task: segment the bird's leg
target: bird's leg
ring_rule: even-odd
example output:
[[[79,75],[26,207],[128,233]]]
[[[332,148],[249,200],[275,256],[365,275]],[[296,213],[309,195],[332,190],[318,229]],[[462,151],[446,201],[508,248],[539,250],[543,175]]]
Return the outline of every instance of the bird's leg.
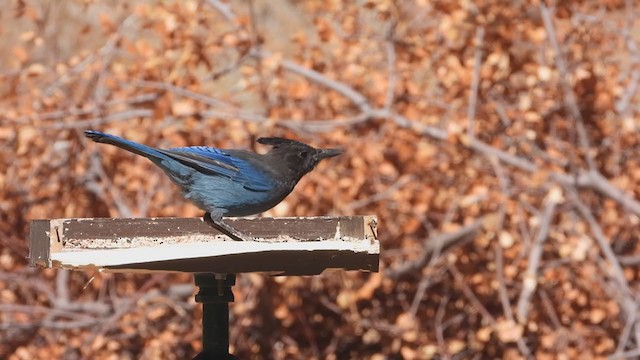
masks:
[[[238,241],[252,241],[254,240],[231,226],[222,221],[222,216],[214,213],[206,212],[203,217],[203,220],[208,224],[216,229],[222,233],[228,236],[232,239]]]

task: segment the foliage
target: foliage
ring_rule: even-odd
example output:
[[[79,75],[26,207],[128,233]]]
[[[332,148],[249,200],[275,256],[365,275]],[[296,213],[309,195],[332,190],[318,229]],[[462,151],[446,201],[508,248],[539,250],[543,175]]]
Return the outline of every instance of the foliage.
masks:
[[[253,141],[264,134],[293,137],[317,146],[340,146],[348,154],[321,165],[282,203],[265,216],[378,214],[384,262],[380,274],[329,272],[313,278],[273,278],[256,274],[239,276],[231,323],[232,352],[242,358],[405,358],[577,358],[632,357],[637,348],[638,232],[640,225],[640,95],[640,26],[634,1],[511,2],[509,6],[499,1],[230,1],[70,2],[13,0],[11,10],[2,12],[0,71],[0,221],[0,357],[10,359],[57,358],[65,359],[190,358],[200,349],[199,309],[193,300],[192,278],[185,275],[109,275],[32,269],[26,266],[28,223],[31,219],[68,217],[201,216],[153,165],[114,148],[96,146],[82,136],[82,129],[100,129],[154,146],[206,145],[263,150]]]

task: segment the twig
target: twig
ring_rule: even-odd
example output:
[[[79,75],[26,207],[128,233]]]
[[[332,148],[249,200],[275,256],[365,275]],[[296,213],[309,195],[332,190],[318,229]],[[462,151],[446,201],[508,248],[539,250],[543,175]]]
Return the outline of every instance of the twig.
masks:
[[[640,264],[640,255],[631,255],[627,256],[618,256],[618,259],[621,265],[630,266],[636,266]]]
[[[439,140],[446,140],[448,136],[447,132],[409,119],[393,112],[382,109],[375,109],[368,105],[364,96],[348,86],[325,77],[321,74],[312,70],[306,69],[286,59],[282,65],[287,69],[293,71],[314,81],[321,85],[328,87],[342,94],[357,104],[366,104],[360,106],[362,113],[345,122],[327,120],[319,121],[311,121],[300,123],[299,127],[311,131],[315,130],[326,131],[339,126],[348,126],[376,119],[388,118],[401,127],[411,129],[416,132]],[[590,188],[602,194],[611,198],[636,214],[640,216],[640,202],[628,196],[609,182],[594,169],[590,171],[578,170],[576,175],[570,175],[551,171],[549,177],[563,185],[569,185]],[[535,163],[502,150],[497,149],[486,143],[475,138],[471,138],[466,145],[473,150],[494,157],[507,164],[531,173],[539,171],[539,167]],[[279,123],[278,119],[273,121]]]
[[[499,295],[505,317],[510,321],[515,323],[515,320],[508,293],[507,292],[507,286],[504,274],[504,266],[503,249],[501,244],[497,243],[495,245],[496,279],[497,277]],[[503,169],[499,161],[493,157],[489,157],[490,162],[496,174],[502,192],[508,197],[511,193],[509,181],[505,174]],[[516,342],[521,353],[527,358],[531,358],[531,352],[522,337],[519,337]],[[503,229],[503,224],[506,213],[506,207],[503,203],[500,209],[500,225],[496,227],[501,230]]]
[[[505,108],[504,102],[502,99],[498,99],[494,101],[495,107],[496,112],[504,127],[509,127],[512,123],[512,121],[508,115],[507,111]]]
[[[473,223],[465,226],[455,232],[441,234],[434,236],[427,241],[420,256],[416,260],[406,262],[393,268],[388,269],[384,274],[393,279],[398,279],[418,271],[425,267],[429,262],[431,253],[435,250],[439,248],[443,249],[462,244],[473,239],[473,235],[481,228],[486,218],[481,218]]]
[[[551,321],[556,328],[556,329],[560,329],[564,327],[561,322],[550,298],[546,291],[542,287],[540,287],[538,293],[551,319]]]
[[[611,199],[617,202],[637,215],[640,215],[640,202],[632,198],[626,194],[620,189],[611,184],[602,174],[596,171],[591,171],[581,175],[588,180],[584,183],[584,187],[590,188]]]
[[[420,282],[416,290],[416,293],[412,302],[409,312],[415,318],[418,311],[426,290],[434,284],[440,282],[441,278],[444,272],[441,266],[435,274],[425,275]]]
[[[614,355],[617,356],[624,350],[633,327],[637,325],[637,305],[618,259],[602,229],[588,207],[583,203],[578,194],[573,191],[568,191],[573,201],[575,207],[583,218],[589,225],[592,234],[602,253],[610,266],[605,273],[610,274],[620,290],[620,297],[619,302],[621,306],[626,323],[622,333],[618,342],[618,346]]]
[[[163,282],[168,277],[164,274],[155,274],[157,275],[152,275],[136,293],[122,301],[116,308],[116,312],[108,318],[101,322],[101,328],[84,341],[85,346],[87,346],[94,342],[96,338],[108,332],[111,328],[115,326],[117,321],[124,315],[131,310],[139,300],[145,296],[147,291],[157,284]]]
[[[565,99],[565,105],[568,111],[576,122],[576,126],[579,142],[583,150],[589,169],[593,170],[597,169],[595,162],[592,155],[587,133],[582,115],[579,108],[576,96],[568,79],[568,69],[558,42],[554,27],[551,13],[544,3],[540,3],[540,13],[548,36],[547,37],[555,53],[555,62],[558,69]]]
[[[633,27],[635,18],[632,0],[626,0],[625,3],[626,21],[622,34],[628,47],[631,60],[631,64],[636,66],[640,65],[640,49],[638,49],[638,44],[635,40]],[[628,76],[630,79],[620,99],[616,103],[615,107],[617,112],[622,116],[628,116],[630,105],[638,89],[638,85],[640,85],[640,70],[636,68],[631,71],[631,76]]]
[[[498,284],[498,290],[499,296],[503,309],[505,316],[508,320],[514,320],[513,312],[511,308],[511,305],[507,291],[505,278],[504,277],[504,262],[502,245],[497,242],[494,246],[495,252],[495,256],[496,276]]]
[[[438,346],[441,350],[441,354],[444,360],[452,358],[448,351],[445,341],[444,337],[444,333],[443,320],[446,313],[446,306],[449,301],[449,296],[447,295],[441,299],[434,321],[435,323],[436,337]]]
[[[352,209],[357,209],[368,205],[372,203],[378,202],[387,198],[394,193],[415,179],[415,177],[411,174],[401,176],[396,182],[394,182],[391,186],[387,187],[383,192],[378,192],[371,196],[360,200],[354,201],[346,205],[347,208]]]
[[[613,358],[618,354],[622,353],[626,347],[628,343],[631,333],[633,329],[636,324],[638,316],[636,306],[632,310],[633,312],[627,316],[625,316],[625,325],[619,337],[618,341],[618,345],[614,353]]]
[[[136,118],[150,117],[154,114],[152,110],[144,109],[134,109],[107,115],[107,116],[74,121],[71,123],[56,123],[42,126],[43,129],[63,130],[64,129],[79,129],[99,126],[108,123],[131,120],[129,119]]]
[[[104,85],[106,73],[114,58],[118,43],[122,36],[123,30],[135,19],[132,15],[128,15],[120,24],[116,32],[103,48],[99,54],[101,59],[100,69],[97,73],[94,88],[94,100],[98,106],[96,109],[96,113],[102,111],[102,106],[105,102],[107,96]]]
[[[97,156],[97,153],[93,153],[90,157],[90,166],[87,172],[86,176],[88,180],[83,183],[86,189],[98,197],[106,201],[109,201],[105,196],[105,187],[111,195],[111,199],[115,205],[120,215],[126,217],[134,217],[130,207],[126,203],[120,192],[111,182],[110,178],[107,176],[99,156]],[[96,177],[100,179],[103,185],[101,186],[91,179],[91,177]]]
[[[527,269],[524,274],[523,285],[516,307],[517,318],[521,324],[526,324],[528,315],[531,297],[534,293],[537,286],[537,275],[544,244],[547,238],[551,226],[551,222],[555,213],[557,202],[549,196],[547,200],[544,208],[540,225],[536,238],[533,243],[528,261]]]
[[[393,104],[395,97],[395,89],[397,81],[396,58],[396,52],[394,40],[394,35],[396,23],[390,24],[388,29],[385,43],[387,66],[387,86],[385,100],[383,106],[385,110],[390,110]]]
[[[474,69],[472,78],[467,111],[467,135],[470,139],[475,137],[475,125],[474,123],[476,111],[480,78],[480,73],[482,57],[482,50],[485,31],[485,27],[481,26],[476,30],[475,41],[475,47],[476,45],[474,60]]]
[[[230,120],[237,119],[249,122],[269,122],[270,120],[264,116],[241,110],[231,104],[216,98],[179,87],[172,84],[154,81],[137,81],[132,84],[139,87],[156,89],[170,92],[174,94],[200,102],[216,109],[210,109],[201,111],[196,113],[202,117],[226,119]],[[221,108],[226,109],[226,111],[216,110]],[[290,120],[282,120],[283,123]]]
[[[454,264],[448,262],[447,267],[454,277],[456,283],[460,286],[462,291],[469,300],[473,306],[480,314],[484,320],[488,324],[496,324],[496,320],[486,308],[475,295],[472,290],[468,285],[464,277],[457,268]]]
[[[9,121],[16,124],[25,124],[32,121],[42,121],[53,120],[68,117],[72,117],[86,115],[96,111],[95,106],[87,109],[74,108],[62,110],[58,110],[44,113],[39,113],[21,117],[14,119],[6,119]],[[109,101],[104,104],[105,108],[111,107],[123,104],[130,105],[152,102],[158,98],[158,93],[148,93],[128,98],[120,99],[114,99]]]
[[[607,358],[610,360],[627,359],[629,359],[636,358],[640,356],[640,348],[636,348],[636,349],[625,352],[615,353]]]
[[[73,76],[80,73],[90,64],[104,57],[109,57],[111,53],[120,39],[124,30],[136,20],[135,15],[129,15],[120,23],[115,34],[108,39],[106,43],[95,52],[87,56],[75,66],[56,79],[55,81],[45,88],[43,92],[44,96],[48,96],[61,84],[65,82]]]
[[[210,106],[218,108],[230,108],[235,109],[235,107],[228,103],[213,97],[182,88],[169,83],[155,81],[139,80],[132,83],[133,86],[144,88],[148,88],[170,92],[183,97],[192,99]]]
[[[24,324],[14,323],[6,323],[0,324],[0,330],[13,329],[20,327],[29,328],[36,326],[58,329],[69,329],[90,326],[98,323],[98,319],[89,315],[76,312],[40,306],[36,306],[15,304],[0,304],[0,311],[10,313],[16,312],[19,313],[28,313],[32,314],[41,313],[48,315],[44,320],[37,321],[33,323]],[[63,317],[70,320],[65,321],[61,320],[52,320],[57,317]]]
[[[251,54],[252,51],[256,52],[260,52],[262,47],[262,41],[258,27],[257,18],[254,0],[248,0],[247,4],[249,11],[249,32],[251,36],[252,45],[251,51],[250,51],[244,54]],[[267,90],[268,88],[267,81],[265,78],[265,71],[262,60],[261,58],[256,58],[255,71],[257,76],[253,78],[257,80],[259,93],[263,103],[267,108],[266,113],[272,107],[271,98]]]
[[[363,113],[370,113],[371,108],[366,97],[351,87],[341,82],[331,79],[316,71],[302,66],[290,60],[285,59],[280,62],[281,67],[293,73],[297,74],[325,87],[335,91],[352,101]],[[252,49],[251,55],[260,58],[266,58],[272,55],[272,54],[264,50],[260,50]]]
[[[69,279],[69,270],[65,269],[61,269],[57,271],[56,278],[56,295],[57,293],[56,303],[63,305],[69,304],[70,298],[68,289],[69,285],[68,281]]]
[[[385,118],[388,113],[383,110],[375,111],[373,110],[368,113],[362,113],[345,119],[329,120],[306,120],[302,121],[286,120],[272,120],[276,125],[283,126],[295,130],[313,132],[322,132],[329,131],[337,127],[347,127],[366,122],[374,119]]]
[[[266,117],[259,115],[241,111],[233,112],[229,113],[220,111],[212,110],[206,110],[199,113],[201,117],[208,118],[213,118],[231,120],[241,120],[247,122],[254,122],[259,123],[261,122],[266,123],[271,121]]]
[[[326,77],[314,70],[305,68],[289,60],[282,60],[281,64],[283,68],[306,78],[320,85],[336,91],[350,100],[361,109],[359,114],[345,121],[328,120],[297,122],[290,122],[279,120],[272,120],[275,124],[309,130],[326,131],[339,126],[348,126],[376,119],[389,119],[400,127],[410,129],[418,133],[439,140],[444,140],[448,139],[448,133],[444,130],[432,127],[407,118],[390,110],[372,108],[365,96],[348,85]],[[593,166],[590,171],[578,169],[575,174],[567,174],[556,172],[550,172],[549,177],[560,184],[593,189],[603,195],[611,198],[637,215],[640,215],[640,202],[628,196],[605,179]],[[502,162],[524,171],[534,173],[540,170],[536,164],[526,159],[494,147],[476,138],[471,138],[466,145],[473,150],[498,159]],[[266,57],[271,54],[264,51],[253,51],[253,56]],[[589,156],[588,142],[585,151]]]
[[[603,254],[611,267],[611,274],[617,283],[625,291],[625,295],[629,295],[632,294],[622,268],[615,253],[611,247],[610,243],[591,211],[582,201],[577,194],[572,191],[568,191],[572,198],[574,205],[580,214],[588,224],[595,239]]]
[[[237,22],[237,18],[235,14],[228,4],[226,4],[218,0],[207,0],[207,2],[217,11],[229,22],[237,29],[238,27]]]
[[[574,176],[556,172],[551,172],[548,177],[564,186],[574,186],[591,189],[596,191],[602,195],[607,196],[638,215],[640,215],[640,202],[626,195],[624,192],[613,185],[596,170],[578,170]],[[525,171],[530,172],[536,172],[539,170],[538,166],[528,160],[516,156],[494,148],[491,146],[476,139],[471,139],[469,147],[482,153],[494,156],[503,162]]]
[[[616,102],[615,107],[617,113],[625,117],[629,112],[631,102],[638,90],[640,83],[640,70],[636,69],[632,71],[630,79],[628,84],[625,89],[621,98]]]

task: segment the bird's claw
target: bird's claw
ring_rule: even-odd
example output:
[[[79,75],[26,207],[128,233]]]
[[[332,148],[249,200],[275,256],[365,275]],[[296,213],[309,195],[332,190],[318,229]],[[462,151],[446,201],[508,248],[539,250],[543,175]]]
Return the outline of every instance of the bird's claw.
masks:
[[[225,235],[236,241],[255,241],[255,239],[246,235],[222,221],[222,219],[216,220],[213,219],[210,213],[206,213],[203,217],[204,222],[208,224]]]

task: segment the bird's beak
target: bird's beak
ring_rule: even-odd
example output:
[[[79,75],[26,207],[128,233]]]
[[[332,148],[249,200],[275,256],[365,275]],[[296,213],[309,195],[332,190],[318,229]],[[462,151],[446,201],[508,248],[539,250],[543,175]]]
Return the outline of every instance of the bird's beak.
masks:
[[[318,153],[316,155],[317,159],[320,160],[337,156],[343,153],[343,151],[339,149],[320,149]]]

